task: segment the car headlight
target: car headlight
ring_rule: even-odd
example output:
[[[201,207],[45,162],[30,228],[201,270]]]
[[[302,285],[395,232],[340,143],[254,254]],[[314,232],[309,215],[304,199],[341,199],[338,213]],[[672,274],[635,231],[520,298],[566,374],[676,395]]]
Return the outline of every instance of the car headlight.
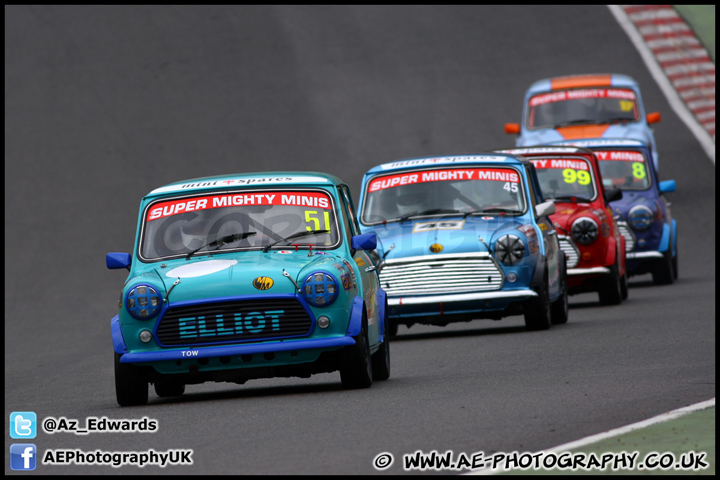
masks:
[[[578,244],[584,245],[588,245],[594,242],[598,238],[599,230],[597,222],[589,217],[581,217],[573,222],[571,229],[572,236]]]
[[[509,265],[513,265],[519,262],[523,258],[525,251],[525,246],[522,240],[518,237],[514,235],[504,235],[498,239],[495,245],[495,255],[498,260],[504,264]]]
[[[302,286],[302,292],[304,297],[309,304],[318,307],[326,306],[332,304],[336,299],[338,295],[338,281],[331,275],[324,272],[313,272],[306,277]]]
[[[651,227],[653,220],[653,213],[651,209],[644,205],[636,205],[629,210],[628,217],[628,223],[633,230],[640,231],[646,230]]]
[[[151,286],[147,285],[136,285],[127,292],[126,299],[126,307],[131,316],[140,320],[146,320],[151,318],[158,314],[162,304],[162,300],[157,290]]]

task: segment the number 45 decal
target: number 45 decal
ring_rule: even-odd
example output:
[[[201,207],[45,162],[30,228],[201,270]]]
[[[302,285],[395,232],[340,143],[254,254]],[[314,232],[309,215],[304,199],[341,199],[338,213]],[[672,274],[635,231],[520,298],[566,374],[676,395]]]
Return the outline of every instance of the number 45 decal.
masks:
[[[314,215],[318,215],[318,211],[305,211],[305,220],[308,224],[312,223],[314,227],[306,226],[307,231],[320,230],[320,219],[313,216]],[[331,230],[330,225],[330,221],[329,212],[325,211],[327,212],[323,212],[324,227],[323,229],[327,230]]]
[[[518,190],[518,185],[519,184],[515,183],[506,182],[502,188],[509,192],[516,193]]]

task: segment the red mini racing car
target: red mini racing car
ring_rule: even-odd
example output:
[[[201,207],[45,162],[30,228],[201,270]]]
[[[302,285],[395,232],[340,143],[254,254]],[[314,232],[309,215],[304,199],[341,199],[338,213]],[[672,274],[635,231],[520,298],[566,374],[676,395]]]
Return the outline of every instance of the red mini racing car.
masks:
[[[605,191],[598,162],[592,151],[578,147],[539,146],[504,150],[498,152],[527,157],[535,167],[544,199],[555,199],[556,211],[550,218],[557,232],[560,248],[567,254],[568,294],[573,294],[597,291],[601,305],[617,305],[629,295],[625,265],[625,240],[620,231],[608,203],[622,198],[622,191],[616,188]]]

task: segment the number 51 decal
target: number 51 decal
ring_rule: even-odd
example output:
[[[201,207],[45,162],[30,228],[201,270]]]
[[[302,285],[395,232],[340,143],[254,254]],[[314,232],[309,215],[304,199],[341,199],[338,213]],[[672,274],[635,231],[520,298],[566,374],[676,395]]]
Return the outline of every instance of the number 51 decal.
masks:
[[[314,227],[306,226],[307,231],[320,230],[320,219],[313,216],[314,215],[318,215],[318,211],[305,211],[305,220],[308,224],[312,223]],[[323,212],[324,227],[323,229],[327,230],[331,230],[330,225],[330,221],[329,212],[325,211],[327,212]]]

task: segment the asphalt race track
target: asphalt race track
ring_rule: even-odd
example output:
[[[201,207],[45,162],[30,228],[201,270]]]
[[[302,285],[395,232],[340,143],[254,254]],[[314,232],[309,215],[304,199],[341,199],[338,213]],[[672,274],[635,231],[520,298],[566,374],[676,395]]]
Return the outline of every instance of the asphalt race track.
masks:
[[[383,473],[403,473],[401,455],[416,452],[535,452],[715,397],[715,169],[685,125],[676,117],[625,34],[605,6],[520,7],[446,6],[397,7],[375,6],[62,7],[5,6],[5,412],[33,411],[43,418],[157,419],[157,433],[37,434],[38,452],[61,448],[111,452],[192,449],[193,466],[147,467],[95,465],[37,466],[36,474],[374,474],[373,459],[379,452],[392,452],[396,462]],[[408,157],[477,152],[513,146],[515,138],[504,134],[503,123],[519,121],[524,90],[536,79],[570,73],[627,73],[640,83],[646,108],[663,114],[655,128],[662,180],[676,179],[678,192],[668,195],[679,230],[680,279],[672,286],[653,286],[650,275],[631,278],[629,299],[620,306],[601,307],[593,293],[572,297],[569,323],[540,332],[525,332],[521,316],[446,326],[401,328],[392,348],[392,377],[365,390],[344,391],[337,373],[311,377],[190,386],[183,397],[166,401],[152,393],[147,407],[119,408],[115,400],[110,324],[125,274],[105,269],[106,252],[131,252],[140,198],[158,186],[178,180],[225,173],[308,169],[336,174],[348,182],[357,201],[362,173],[376,164]],[[5,474],[10,473],[8,447],[15,441],[5,434]]]

